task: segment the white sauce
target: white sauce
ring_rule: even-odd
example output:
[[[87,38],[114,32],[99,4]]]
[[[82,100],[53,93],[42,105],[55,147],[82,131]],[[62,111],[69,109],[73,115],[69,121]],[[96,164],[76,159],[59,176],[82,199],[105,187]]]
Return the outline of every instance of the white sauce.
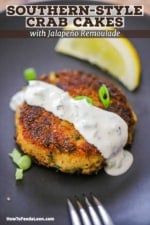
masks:
[[[71,97],[68,93],[59,88],[54,85],[50,84],[40,81],[30,81],[28,86],[24,89],[13,96],[10,102],[10,106],[12,110],[16,110],[24,101],[28,104],[34,106],[39,106],[52,113],[56,116],[73,124],[74,126],[86,140],[89,143],[94,145],[101,153],[106,160],[107,165],[105,168],[106,173],[114,176],[122,174],[126,172],[131,166],[133,161],[133,157],[131,153],[123,150],[128,138],[128,127],[125,121],[121,117],[116,114],[99,108],[92,105],[88,104],[86,100],[76,100]]]

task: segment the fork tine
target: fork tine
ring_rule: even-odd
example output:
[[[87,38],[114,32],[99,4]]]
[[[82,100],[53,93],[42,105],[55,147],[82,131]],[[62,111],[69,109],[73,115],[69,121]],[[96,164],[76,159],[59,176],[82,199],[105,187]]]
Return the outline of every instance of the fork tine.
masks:
[[[94,201],[94,202],[96,205],[98,209],[98,211],[103,221],[104,225],[114,225],[113,221],[112,220],[106,210],[103,206],[102,203],[97,199],[99,198],[96,198],[92,193],[92,197]]]
[[[85,201],[89,211],[89,213],[91,217],[92,221],[94,225],[102,225],[102,224],[99,217],[98,216],[95,210],[87,197],[88,196],[84,196]]]
[[[73,205],[70,199],[68,197],[67,202],[68,206],[71,219],[72,225],[82,225],[79,217],[77,211]]]
[[[92,224],[88,215],[81,203],[78,199],[76,201],[80,214],[84,225],[92,225]]]

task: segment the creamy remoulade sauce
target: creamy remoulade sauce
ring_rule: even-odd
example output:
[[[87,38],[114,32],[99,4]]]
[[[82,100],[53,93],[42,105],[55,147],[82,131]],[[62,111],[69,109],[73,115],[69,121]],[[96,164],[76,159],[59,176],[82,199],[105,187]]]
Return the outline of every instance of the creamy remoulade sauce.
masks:
[[[52,112],[56,116],[73,124],[76,129],[77,129],[87,142],[95,146],[101,153],[105,159],[106,163],[105,170],[107,174],[115,176],[125,173],[131,166],[133,161],[133,157],[131,153],[123,149],[123,148],[127,142],[128,136],[128,127],[126,123],[120,116],[115,113],[104,110],[97,107],[88,103],[85,99],[81,100],[76,100],[73,98],[66,92],[59,88],[54,85],[41,81],[30,81],[28,86],[22,90],[16,93],[11,99],[10,104],[11,109],[15,111],[24,101],[29,105],[34,106],[38,106],[43,108],[47,111]]]

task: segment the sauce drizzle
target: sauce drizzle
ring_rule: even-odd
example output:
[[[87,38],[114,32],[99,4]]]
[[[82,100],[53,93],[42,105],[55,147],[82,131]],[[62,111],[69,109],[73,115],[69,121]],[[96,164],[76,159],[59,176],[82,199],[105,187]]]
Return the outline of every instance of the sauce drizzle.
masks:
[[[85,99],[80,100],[76,100],[73,98],[66,92],[59,88],[54,85],[46,83],[42,81],[36,81],[30,81],[28,86],[24,89],[16,93],[11,99],[10,104],[11,109],[15,111],[24,101],[29,105],[34,106],[38,106],[43,108],[47,111],[52,112],[56,116],[73,124],[76,130],[77,129],[87,142],[95,146],[101,153],[106,160],[105,170],[107,174],[115,176],[125,173],[129,169],[133,162],[133,157],[131,153],[123,149],[123,148],[127,142],[128,136],[128,127],[126,123],[120,116],[115,113],[104,110],[97,107],[93,105],[87,103]]]

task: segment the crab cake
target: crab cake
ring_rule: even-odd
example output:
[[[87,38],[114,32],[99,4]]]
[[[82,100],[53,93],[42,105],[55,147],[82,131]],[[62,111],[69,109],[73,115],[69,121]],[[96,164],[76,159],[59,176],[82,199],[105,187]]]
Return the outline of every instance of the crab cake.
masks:
[[[16,111],[16,141],[24,152],[33,157],[38,164],[48,167],[53,167],[63,172],[70,173],[78,172],[84,174],[89,174],[98,172],[105,164],[105,160],[101,154],[95,146],[88,143],[80,133],[76,130],[72,124],[55,116],[54,114],[40,107],[28,105],[25,101]],[[52,73],[49,75],[42,75],[40,79],[42,81],[53,84],[67,92],[73,97],[80,96],[87,96],[92,98],[94,105],[100,108],[104,108],[103,104],[100,101],[98,95],[98,90],[101,85],[105,84],[109,90],[111,98],[111,103],[107,110],[117,114],[128,124],[128,140],[126,145],[130,145],[132,142],[134,128],[136,121],[136,116],[123,93],[110,81],[100,76],[97,76],[80,71],[71,71],[65,70],[60,72]]]

